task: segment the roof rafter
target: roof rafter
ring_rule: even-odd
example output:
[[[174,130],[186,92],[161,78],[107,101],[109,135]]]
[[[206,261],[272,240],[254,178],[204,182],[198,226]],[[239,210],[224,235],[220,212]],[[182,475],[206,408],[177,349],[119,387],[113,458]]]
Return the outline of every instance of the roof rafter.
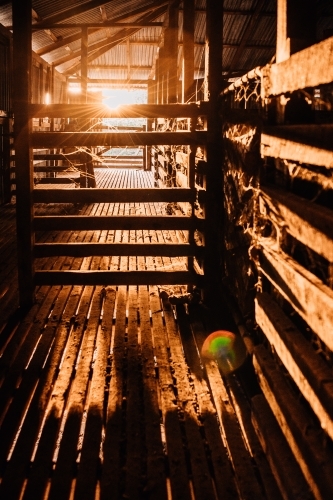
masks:
[[[111,21],[115,22],[120,22],[131,17],[153,11],[163,6],[168,4],[168,1],[162,0],[163,1],[154,2],[154,5],[147,6],[135,9],[128,13],[116,17]],[[80,32],[73,35],[66,37],[59,41],[48,45],[36,51],[37,54],[41,56],[67,45],[80,39],[81,37],[81,32]],[[102,26],[99,28],[90,30],[90,35],[102,29],[106,28]]]
[[[33,25],[34,29],[41,26],[41,29],[45,29],[42,27],[44,23],[53,24],[63,21],[67,19],[78,15],[94,9],[110,2],[106,0],[90,0],[82,4],[75,7],[71,7],[59,13],[44,19],[44,20]]]
[[[90,47],[91,51],[88,57],[88,63],[94,60],[102,55],[118,44],[137,32],[143,28],[130,28],[119,31],[115,36],[110,39],[107,39],[102,42],[99,42]],[[137,20],[144,22],[149,22],[160,16],[165,12],[166,8],[164,5],[155,11],[147,15],[142,16]],[[65,75],[75,74],[80,68],[80,63],[76,63],[76,64],[64,72]],[[77,51],[76,53],[71,56],[68,60],[82,56],[81,55],[81,51]],[[55,62],[54,65],[59,65],[59,63]]]

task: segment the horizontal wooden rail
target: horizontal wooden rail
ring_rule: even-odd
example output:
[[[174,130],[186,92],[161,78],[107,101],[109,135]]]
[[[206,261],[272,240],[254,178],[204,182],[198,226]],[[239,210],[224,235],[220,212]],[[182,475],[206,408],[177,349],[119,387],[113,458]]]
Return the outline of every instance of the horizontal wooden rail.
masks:
[[[301,498],[309,498],[309,486],[304,477],[297,462],[294,457],[286,439],[276,419],[276,405],[270,406],[265,398],[262,394],[258,394],[251,399],[251,410],[252,408],[251,420],[261,444],[262,448],[269,463],[273,474],[284,499]],[[256,366],[259,373],[259,368]]]
[[[332,141],[333,125],[327,125],[282,126],[270,127],[265,127],[261,137],[261,152],[262,156],[285,159],[318,166],[323,166],[327,168],[333,168],[333,146]]]
[[[75,270],[59,271],[51,270],[49,271],[36,271],[34,277],[35,285],[97,285],[148,285],[146,284],[157,285],[202,284],[203,277],[192,272],[186,271],[120,271],[118,272],[101,270],[95,271],[73,271]]]
[[[72,168],[67,164],[68,165],[58,166],[54,166],[38,165],[34,165],[34,169],[33,167],[34,172],[62,172],[67,171],[68,173],[72,173],[74,174],[79,172],[79,168],[74,169]]]
[[[68,216],[40,216],[34,217],[33,224],[35,230],[57,230],[61,231],[76,230],[136,230],[140,229],[145,230],[187,230],[202,229],[204,224],[204,219],[200,219],[195,217],[175,216],[121,216]]]
[[[196,198],[196,190],[188,188],[165,188],[163,189],[149,188],[114,189],[92,188],[72,189],[33,189],[33,201],[36,203],[139,203],[162,202],[193,202]]]
[[[259,294],[256,299],[255,308],[256,321],[294,381],[318,418],[322,427],[332,439],[333,437],[333,405],[332,401],[333,383],[333,374],[331,370],[314,350],[310,344],[287,316],[283,312],[279,306],[272,300],[268,294]]]
[[[261,186],[261,196],[265,204],[264,211],[278,223],[285,224],[286,230],[296,239],[329,261],[333,263],[333,213],[328,209],[318,205],[284,190],[273,186]]]
[[[323,41],[291,55],[289,59],[278,64],[268,65],[262,68],[262,97],[264,98],[310,87],[315,87],[333,82],[333,36]]]
[[[196,131],[192,132],[182,131],[178,132],[84,132],[33,132],[31,135],[31,143],[33,148],[46,148],[50,149],[55,148],[73,147],[122,146],[150,146],[158,144],[171,145],[204,144],[207,136],[205,131]]]
[[[286,439],[285,446],[291,451],[299,466],[308,485],[307,489],[315,495],[310,497],[305,489],[305,498],[314,498],[320,500],[325,500],[327,492],[332,491],[332,453],[324,443],[325,437],[318,424],[314,424],[312,415],[299,401],[296,394],[292,391],[281,369],[276,365],[264,346],[260,345],[255,348],[253,361],[263,393],[278,424]],[[261,418],[261,424],[259,431],[264,432],[265,419]],[[295,494],[283,498],[302,498],[301,493]],[[266,434],[266,438],[271,442],[275,437],[275,433],[270,436]],[[286,475],[285,482],[291,481],[290,475]],[[298,483],[300,483],[299,478],[299,470],[298,475]],[[268,412],[264,411],[263,416]]]
[[[167,118],[192,117],[207,113],[207,104],[202,101],[199,105],[195,103],[185,104],[144,104],[122,105],[114,109],[102,104],[53,104],[46,105],[38,104],[30,104],[30,112],[32,117],[40,118],[44,117],[57,118],[115,118]]]
[[[65,177],[46,177],[38,178],[38,184],[72,184],[75,182],[79,183],[80,182],[80,178],[81,177],[77,176],[75,178]]]
[[[64,256],[62,255],[77,257],[100,256],[162,256],[175,257],[192,256],[202,254],[204,247],[199,247],[190,244],[142,243],[89,243],[82,242],[78,243],[37,243],[34,247],[34,256],[37,257]]]
[[[42,161],[59,160],[78,161],[82,161],[83,155],[82,157],[82,153],[75,153],[67,155],[65,154],[57,153],[59,154],[34,154],[33,156],[33,160],[36,161]],[[15,155],[11,158],[15,159]]]
[[[271,249],[263,246],[260,258],[261,269],[264,274],[280,293],[292,306],[299,315],[306,321],[309,326],[327,346],[329,349],[333,350],[333,291],[328,287],[318,278],[300,265],[294,260],[282,252],[278,253]]]

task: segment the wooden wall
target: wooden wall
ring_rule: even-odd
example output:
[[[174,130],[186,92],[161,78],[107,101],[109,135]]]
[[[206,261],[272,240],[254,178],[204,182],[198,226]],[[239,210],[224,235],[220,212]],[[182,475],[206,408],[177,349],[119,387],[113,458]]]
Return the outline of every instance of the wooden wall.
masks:
[[[300,498],[300,487],[306,498],[329,498],[333,491],[332,473],[333,465],[333,289],[332,277],[333,261],[333,184],[332,180],[333,150],[332,136],[333,128],[332,102],[333,94],[332,50],[333,37],[292,54],[282,61],[254,71],[224,91],[222,111],[223,123],[225,194],[225,271],[224,284],[242,314],[245,335],[249,335],[253,342],[253,365],[263,394],[252,398],[252,420],[284,498]],[[292,470],[297,470],[303,482],[287,482]],[[283,458],[278,450],[289,450],[289,458]]]

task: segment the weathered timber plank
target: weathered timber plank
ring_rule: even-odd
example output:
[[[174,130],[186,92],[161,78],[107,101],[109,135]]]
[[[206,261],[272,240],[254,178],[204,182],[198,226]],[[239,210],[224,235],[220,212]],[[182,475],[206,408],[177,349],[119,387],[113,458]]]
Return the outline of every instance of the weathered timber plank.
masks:
[[[272,186],[263,186],[261,189],[261,195],[267,208],[269,215],[273,215],[278,222],[284,222],[289,233],[299,241],[304,244],[329,261],[333,263],[333,216],[332,212],[324,207],[319,206],[293,194],[282,190]]]
[[[0,337],[1,358],[0,356],[0,383],[1,387],[0,392],[0,399],[2,396],[3,386],[4,380],[7,376],[12,378],[12,374],[8,374],[13,362],[18,354],[23,357],[21,362],[17,366],[17,373],[13,380],[13,384],[16,384],[17,378],[23,369],[29,358],[35,342],[38,337],[39,332],[38,328],[42,328],[48,313],[49,313],[52,306],[51,304],[47,305],[50,309],[45,313],[45,317],[40,317],[39,310],[47,294],[49,287],[45,287],[39,290],[36,295],[36,302],[26,315],[21,320],[14,334],[8,340],[3,333]],[[33,329],[26,347],[20,351],[22,345],[31,329]],[[34,325],[37,321],[38,323],[36,330],[37,334],[33,332],[35,331]],[[4,402],[2,399],[1,404],[1,408],[4,408]],[[34,335],[34,339],[30,338]],[[18,364],[18,360],[14,363]]]
[[[172,367],[175,371],[174,375],[177,379],[177,389],[180,403],[184,409],[186,435],[188,439],[193,479],[194,493],[200,498],[213,498],[214,494],[211,489],[211,484],[207,485],[208,480],[212,481],[205,462],[205,454],[200,437],[196,435],[202,425],[208,445],[214,471],[214,481],[216,489],[223,499],[233,498],[237,496],[229,462],[226,455],[217,423],[216,412],[211,401],[208,387],[204,381],[204,377],[191,329],[188,316],[182,306],[177,307],[177,319],[185,356],[191,371],[190,375],[186,372],[187,366],[184,359],[179,358],[180,352],[176,355],[179,348],[179,334],[170,322],[170,315],[165,311],[166,320],[170,345],[170,351],[172,358],[176,356]],[[195,393],[190,386],[189,375],[194,384]],[[199,404],[198,414],[194,409]],[[213,436],[216,441],[212,441]],[[223,478],[219,475],[223,473]],[[216,449],[214,444],[218,445]],[[207,487],[207,493],[204,492]]]
[[[67,255],[67,256],[80,257],[113,255],[122,256],[161,256],[163,255],[172,257],[196,255],[199,256],[203,254],[203,247],[199,247],[190,244],[156,243],[102,243],[97,242],[93,243],[36,243],[34,249],[34,254],[36,258],[43,257]]]
[[[292,391],[285,378],[263,346],[257,346],[254,353],[254,365],[265,396],[272,411],[307,482],[316,499],[325,500],[333,491],[333,481],[332,474],[333,456],[325,443],[325,435],[318,425],[313,425],[313,420]]]
[[[203,362],[220,424],[223,441],[227,449],[235,474],[235,480],[239,491],[242,498],[250,500],[254,498],[263,500],[264,496],[254,471],[252,461],[249,453],[246,448],[236,415],[231,403],[227,390],[215,361],[210,361],[202,360]],[[194,332],[199,351],[208,333],[203,330],[196,329]]]
[[[333,78],[333,36],[310,47],[291,55],[289,59],[278,64],[268,65],[262,68],[262,89],[261,93],[263,98],[310,87],[314,87],[332,82]]]
[[[61,324],[61,328],[69,330],[67,343],[58,374],[54,384],[52,390],[45,413],[45,421],[41,431],[37,448],[30,472],[27,486],[25,492],[25,500],[33,500],[42,499],[48,483],[53,463],[54,455],[57,448],[57,439],[59,432],[62,418],[64,417],[69,394],[72,382],[72,378],[75,373],[75,367],[83,337],[86,317],[90,304],[93,291],[92,287],[87,287],[84,289],[76,286],[70,297],[64,319],[67,321]]]
[[[79,358],[76,363],[76,372],[68,398],[66,421],[60,445],[55,469],[52,476],[49,497],[50,500],[62,498],[68,498],[71,490],[71,485],[75,468],[81,423],[88,389],[89,374],[91,366],[100,315],[101,301],[99,291],[98,287],[93,295],[83,339]]]
[[[237,374],[234,374],[228,378],[228,389],[230,393],[234,409],[239,422],[248,447],[258,470],[263,487],[267,497],[276,500],[281,500],[282,498],[278,488],[276,480],[272,472],[272,470],[254,427],[251,416],[251,405],[237,378]]]
[[[159,398],[157,388],[157,383],[155,369],[154,353],[149,312],[149,293],[147,287],[141,286],[139,289],[139,307],[142,357],[143,391],[146,445],[147,451],[147,481],[145,489],[145,493],[150,500],[158,499],[165,500],[168,498],[166,483],[165,458],[160,427],[161,422],[160,415]]]
[[[206,131],[194,131],[192,132],[182,131],[176,132],[31,132],[31,142],[34,149],[45,148],[47,149],[71,147],[123,146],[152,146],[156,144],[171,145],[201,144],[206,142]]]
[[[145,449],[145,433],[144,416],[143,399],[142,362],[138,336],[139,332],[138,317],[138,296],[136,287],[129,287],[128,316],[127,368],[126,401],[127,401],[126,412],[126,437],[127,441],[126,458],[126,480],[124,498],[141,498],[144,494],[144,477],[146,469],[147,453]]]
[[[161,394],[163,421],[165,431],[167,452],[169,466],[172,497],[179,500],[191,498],[184,447],[181,432],[180,423],[178,419],[178,403],[170,370],[169,357],[166,346],[166,338],[161,313],[161,305],[158,294],[157,289],[150,287],[149,290],[150,306],[152,318],[152,330],[154,342],[154,352],[156,357],[158,373],[158,378]],[[179,405],[186,421],[186,409],[180,400]],[[206,498],[210,498],[210,493],[208,489]],[[191,445],[187,439],[187,444],[190,450]],[[207,473],[206,481],[209,479]],[[195,471],[192,471],[194,476]]]
[[[27,411],[19,436],[1,482],[0,493],[5,498],[18,498],[26,476],[26,472],[33,451],[39,428],[42,422],[50,390],[54,380],[64,345],[64,337],[58,338],[58,327],[67,304],[67,300],[71,291],[71,287],[64,287],[60,292],[56,300],[55,306],[52,311],[52,315],[44,331],[40,341],[18,390],[16,391],[13,410],[15,414],[20,412],[18,404],[24,401]],[[35,389],[31,399],[31,389]]]
[[[196,195],[195,190],[180,188],[173,188],[157,189],[153,188],[143,189],[138,188],[130,189],[98,189],[100,188],[93,189],[89,188],[75,189],[67,188],[69,189],[35,189],[33,192],[34,203],[105,203],[160,202],[190,202],[194,201]]]
[[[195,217],[175,216],[138,216],[134,215],[118,216],[88,216],[78,215],[76,216],[65,215],[61,216],[34,216],[34,229],[39,231],[52,230],[66,231],[71,230],[110,230],[114,229],[133,230],[139,229],[152,230],[182,230],[197,229],[203,225],[203,219],[199,219]]]
[[[164,312],[170,343],[170,347],[173,364],[174,374],[177,380],[177,386],[180,384],[194,383],[200,415],[200,420],[203,424],[211,458],[214,475],[214,482],[218,497],[219,498],[234,500],[238,495],[230,461],[223,443],[217,417],[217,413],[211,397],[210,392],[193,337],[199,338],[205,330],[203,326],[201,314],[196,306],[189,306],[189,318],[181,312],[177,317],[182,335],[182,343],[180,340],[179,333],[174,325],[169,321],[173,318],[170,302],[163,300]],[[186,372],[187,367],[182,361],[185,352],[186,361],[190,370],[190,380]],[[189,331],[189,326],[192,331]]]
[[[13,364],[6,376],[0,390],[0,407],[2,411],[2,423],[0,433],[1,446],[0,451],[0,467],[5,461],[15,434],[18,429],[19,424],[26,408],[26,398],[11,399],[17,389],[22,383],[25,388],[24,381],[30,359],[41,339],[41,334],[47,322],[48,316],[52,310],[54,301],[57,297],[61,287],[55,287],[46,297],[42,306],[35,317],[35,321],[25,338],[24,344],[22,344]],[[46,348],[44,344],[41,348],[41,357]],[[47,340],[51,342],[50,331]]]
[[[124,359],[126,356],[124,348],[124,341],[126,325],[126,305],[127,295],[125,287],[119,287],[117,294],[116,322],[112,347],[111,372],[111,378],[109,388],[106,416],[105,438],[103,446],[103,466],[101,480],[101,500],[121,498],[122,485],[121,484],[121,449],[123,436],[122,435],[122,408],[124,376]]]
[[[37,104],[33,104],[29,106],[32,116],[37,117],[66,118],[80,118],[85,117],[90,118],[93,116],[100,118],[136,118],[140,117],[147,118],[161,118],[193,117],[205,112],[205,103],[201,102],[199,105],[195,103],[185,104],[144,104],[122,105],[114,109],[102,104],[51,104],[47,105]]]
[[[159,285],[163,284],[167,285],[186,284],[199,284],[201,276],[185,271],[120,271],[122,272],[101,270],[81,271],[72,270],[58,271],[53,270],[45,271],[36,270],[35,275],[35,284],[40,285],[46,283],[53,285],[58,284],[67,285],[71,284],[80,285],[143,285],[148,283]]]
[[[89,397],[89,401],[86,425],[85,430],[75,490],[75,499],[95,499],[98,475],[100,464],[100,449],[102,437],[105,388],[111,340],[112,322],[114,311],[116,291],[109,288],[100,290],[102,305],[102,318],[96,344],[96,354],[93,361],[93,371]]]
[[[291,160],[302,163],[319,166],[323,166],[327,168],[333,168],[333,154],[331,142],[326,142],[322,147],[311,143],[312,135],[315,131],[315,128],[311,134],[311,127],[308,126],[308,136],[310,143],[304,143],[300,137],[289,134],[292,130],[291,126],[287,126],[282,128],[276,127],[265,128],[261,136],[261,155],[276,158]],[[322,125],[320,126],[323,130],[326,127]],[[302,138],[305,139],[305,133]],[[288,132],[288,127],[291,130]],[[319,127],[317,124],[315,127]]]
[[[333,337],[331,334],[333,327],[333,293],[331,289],[323,284],[321,280],[308,271],[287,255],[282,253],[278,253],[262,245],[262,250],[260,259],[262,271],[282,295],[293,307],[308,324],[311,328],[332,351],[333,349]]]
[[[305,398],[309,403],[319,420],[323,429],[333,438],[333,375],[331,371],[314,351],[311,346],[299,331],[268,294],[264,293],[257,296],[256,301],[256,321],[272,345],[293,379]]]
[[[305,500],[313,500],[313,497],[298,465],[295,460],[274,416],[265,399],[262,395],[258,395],[252,398],[252,421],[271,467],[280,491],[284,499],[287,500],[294,498],[301,498]]]

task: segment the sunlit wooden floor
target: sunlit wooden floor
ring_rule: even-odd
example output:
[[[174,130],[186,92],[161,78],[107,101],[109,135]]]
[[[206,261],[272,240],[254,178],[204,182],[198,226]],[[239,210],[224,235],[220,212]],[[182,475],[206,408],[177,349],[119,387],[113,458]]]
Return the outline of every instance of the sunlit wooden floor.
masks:
[[[248,399],[235,375],[224,381],[215,363],[201,360],[198,353],[207,334],[217,327],[231,327],[226,316],[215,324],[206,305],[196,303],[171,305],[168,296],[185,292],[185,287],[129,286],[42,286],[36,290],[36,303],[26,315],[19,315],[16,283],[14,205],[1,207],[0,398],[0,499],[153,499],[250,499],[280,498],[272,475],[252,427]],[[43,259],[37,264],[44,268],[154,269],[169,266],[176,269],[186,265],[185,260],[136,257],[100,257],[76,259],[63,257]],[[64,234],[40,234],[39,239],[71,238],[77,241],[105,240],[122,241],[134,238],[172,238],[174,242],[186,236],[169,231],[133,234],[129,231],[101,231]],[[152,174],[139,171],[119,172],[96,169],[97,185],[118,187],[134,187],[137,182],[152,187]],[[128,211],[136,213],[162,213],[166,207],[156,204],[110,205],[101,204],[79,207],[82,213],[119,214]],[[60,210],[75,211],[78,207],[37,207],[55,213]]]

